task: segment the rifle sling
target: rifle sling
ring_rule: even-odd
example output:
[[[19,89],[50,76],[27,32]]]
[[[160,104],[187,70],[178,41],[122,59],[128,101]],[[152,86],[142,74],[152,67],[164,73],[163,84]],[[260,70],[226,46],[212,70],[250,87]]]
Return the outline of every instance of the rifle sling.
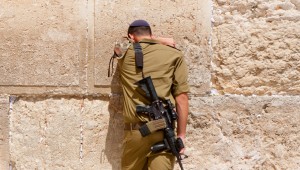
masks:
[[[133,43],[135,54],[135,59],[136,67],[140,69],[143,69],[143,54],[141,45],[138,43]]]

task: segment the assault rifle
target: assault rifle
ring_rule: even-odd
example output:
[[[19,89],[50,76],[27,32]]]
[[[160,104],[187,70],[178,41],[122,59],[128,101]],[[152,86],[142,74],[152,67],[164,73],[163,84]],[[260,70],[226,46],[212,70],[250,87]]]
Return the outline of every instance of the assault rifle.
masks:
[[[158,130],[162,130],[164,133],[164,137],[163,141],[156,144],[151,147],[151,151],[155,153],[166,150],[171,152],[176,157],[180,167],[183,170],[182,161],[181,163],[182,158],[179,152],[184,146],[183,142],[181,138],[176,138],[174,130],[175,126],[175,122],[178,118],[178,116],[174,109],[173,105],[169,99],[166,100],[165,107],[163,101],[159,99],[152,81],[151,77],[149,76],[137,82],[137,85],[145,92],[147,97],[151,99],[151,104],[147,106],[139,105],[136,108],[137,114],[147,114],[150,118],[150,122],[144,125],[139,129],[142,135],[143,136],[147,136],[152,132]],[[156,123],[158,122],[164,122],[162,123]]]

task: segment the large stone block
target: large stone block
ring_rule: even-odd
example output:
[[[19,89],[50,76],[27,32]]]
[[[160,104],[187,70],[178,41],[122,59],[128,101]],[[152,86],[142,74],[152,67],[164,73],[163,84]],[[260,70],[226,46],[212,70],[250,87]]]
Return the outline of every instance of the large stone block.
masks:
[[[190,101],[191,106],[190,111],[187,140],[187,152],[190,156],[185,163],[186,169],[281,169],[298,169],[300,165],[300,147],[300,115],[299,111],[300,105],[300,97],[296,96],[284,97],[280,96],[274,97],[254,97],[232,96],[216,96],[214,97],[192,97]]]
[[[80,154],[81,138],[80,134],[81,122],[81,100],[60,98],[56,98],[45,100],[41,98],[29,98],[25,99],[20,98],[13,106],[13,110],[10,119],[11,142],[10,147],[11,160],[14,164],[15,168],[20,169],[62,169],[66,168],[75,169],[80,169]]]
[[[10,120],[10,130],[11,136],[10,149],[11,161],[15,169],[115,169],[120,169],[120,156],[122,147],[123,131],[123,124],[121,102],[121,96],[112,96],[110,100],[107,98],[75,98],[59,97],[47,98],[21,97],[13,105]],[[0,157],[1,161],[6,159]]]
[[[26,0],[21,2],[9,1],[5,1],[0,4],[0,9],[1,13],[0,18],[0,71],[1,73],[0,86],[5,87],[7,91],[13,91],[19,87],[23,87],[21,91],[25,94],[27,90],[42,88],[44,92],[46,87],[64,87],[68,88],[75,87],[83,87],[85,78],[84,67],[86,54],[86,39],[87,29],[86,18],[87,2],[81,1],[75,2],[59,1],[44,2],[30,1]],[[1,89],[1,94],[6,92]],[[68,91],[68,89],[64,89],[60,91]]]
[[[249,95],[254,94],[261,95],[282,94],[280,95],[289,94],[294,95],[300,93],[300,47],[299,43],[300,27],[300,11],[297,7],[297,1],[287,1],[273,0],[265,1],[261,0],[255,1],[246,1],[240,0],[232,2],[220,0],[216,0],[214,4],[214,10],[213,47],[214,51],[213,64],[213,84],[221,93],[240,94]]]
[[[9,97],[7,96],[0,96],[0,169],[8,169],[9,167],[10,158],[9,157],[9,147],[10,149],[9,142],[9,105],[10,107],[9,101]]]

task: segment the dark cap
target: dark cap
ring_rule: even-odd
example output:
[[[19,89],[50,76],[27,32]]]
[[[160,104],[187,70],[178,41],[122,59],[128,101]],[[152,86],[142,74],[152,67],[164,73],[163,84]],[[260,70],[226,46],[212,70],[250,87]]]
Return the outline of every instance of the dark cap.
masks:
[[[137,20],[133,21],[130,25],[130,27],[150,27],[149,23],[147,21],[143,20]]]

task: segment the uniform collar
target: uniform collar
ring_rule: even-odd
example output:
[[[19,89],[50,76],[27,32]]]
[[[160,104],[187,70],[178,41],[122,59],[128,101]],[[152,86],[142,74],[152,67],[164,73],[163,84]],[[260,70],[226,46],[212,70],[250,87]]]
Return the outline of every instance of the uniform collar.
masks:
[[[145,43],[156,44],[160,43],[156,40],[152,39],[145,39],[147,38],[143,39],[140,41],[138,42],[141,43]]]

